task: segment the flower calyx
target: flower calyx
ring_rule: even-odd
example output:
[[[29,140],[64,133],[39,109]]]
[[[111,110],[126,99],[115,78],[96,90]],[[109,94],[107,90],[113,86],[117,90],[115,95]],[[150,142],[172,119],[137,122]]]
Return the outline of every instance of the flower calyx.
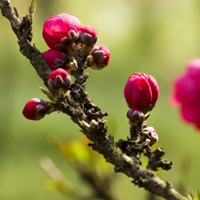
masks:
[[[61,68],[58,68],[50,73],[48,81],[48,86],[51,92],[52,91],[54,93],[55,97],[59,98],[57,99],[63,98],[70,87],[71,85],[71,78],[68,72],[65,70]]]
[[[127,117],[130,121],[130,124],[134,124],[136,125],[141,122],[141,123],[145,120],[145,116],[143,112],[140,110],[136,108],[132,108],[130,109],[129,109],[127,113]]]
[[[104,45],[95,45],[91,53],[91,55],[89,55],[86,61],[86,65],[89,67],[90,67],[95,70],[100,70],[107,66],[109,64],[110,56],[110,52],[106,46]]]
[[[94,45],[97,41],[98,37],[98,32],[94,27],[90,26],[86,26],[82,28],[79,34],[79,38],[81,43],[85,45],[90,47]]]

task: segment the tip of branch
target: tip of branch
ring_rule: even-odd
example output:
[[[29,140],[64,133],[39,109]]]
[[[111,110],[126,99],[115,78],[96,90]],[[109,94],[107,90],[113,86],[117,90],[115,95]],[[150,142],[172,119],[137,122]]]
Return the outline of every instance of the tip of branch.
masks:
[[[29,17],[32,21],[33,20],[36,9],[36,1],[34,0],[32,0],[30,4],[29,5],[29,11],[28,15],[29,13]]]

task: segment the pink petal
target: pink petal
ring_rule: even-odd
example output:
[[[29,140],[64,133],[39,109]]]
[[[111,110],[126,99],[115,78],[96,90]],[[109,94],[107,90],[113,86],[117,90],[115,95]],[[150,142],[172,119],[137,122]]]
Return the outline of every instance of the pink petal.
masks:
[[[58,51],[59,50],[54,50],[50,49],[50,50],[43,52],[43,54],[44,58],[48,65],[50,69],[53,69],[54,68],[56,64],[55,63],[56,60],[59,59],[63,60],[63,56],[62,52]]]
[[[68,33],[70,30],[74,30],[77,33],[82,27],[82,25],[80,21],[74,16],[69,14],[63,13],[61,13],[61,14],[53,16],[47,19],[44,24],[43,29],[43,37],[48,46],[52,49],[57,49],[56,45],[61,43],[61,39],[63,38],[67,38],[68,37]]]
[[[189,77],[190,76],[185,75],[185,76],[178,77],[175,81],[173,87],[174,85],[174,97],[173,97],[176,102],[187,104],[192,104],[198,100],[199,99],[199,95],[200,89],[196,83],[196,80]]]
[[[159,96],[159,88],[157,82],[153,76],[149,75],[148,76],[148,81],[150,85],[152,92],[152,105],[156,105],[155,104]]]
[[[151,103],[152,99],[152,95],[151,88],[148,82],[144,77],[143,75],[139,74],[132,74],[134,75],[130,76],[125,86],[124,93],[125,98],[128,104],[130,104],[134,107],[144,108],[148,106]]]

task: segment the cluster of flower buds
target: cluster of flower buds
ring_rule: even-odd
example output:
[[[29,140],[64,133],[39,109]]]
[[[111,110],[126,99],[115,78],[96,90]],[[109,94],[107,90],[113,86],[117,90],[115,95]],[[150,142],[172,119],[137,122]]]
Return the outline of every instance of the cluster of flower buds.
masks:
[[[71,84],[71,77],[70,77],[68,72],[61,68],[58,68],[50,73],[48,81],[48,86],[50,90],[54,95],[57,99],[62,98],[65,96]],[[34,120],[38,120],[42,119],[45,115],[50,113],[53,111],[54,111],[52,106],[53,104],[49,102],[46,102],[42,100],[37,98],[34,98],[29,101],[28,101],[23,110],[23,114],[27,119]]]
[[[90,26],[82,26],[81,22],[75,16],[65,13],[61,13],[61,14],[53,16],[47,19],[44,24],[43,29],[43,37],[47,45],[49,46],[50,50],[44,52],[43,54],[45,59],[51,70],[54,70],[58,68],[62,68],[66,70],[70,73],[78,68],[77,63],[73,61],[78,59],[78,60],[82,62],[84,67],[90,67],[93,69],[101,69],[108,65],[110,57],[110,53],[106,46],[102,45],[96,45],[98,37],[98,31],[94,27]]]
[[[98,31],[94,27],[90,26],[82,26],[82,25],[78,18],[70,14],[63,13],[51,17],[46,20],[43,26],[43,30],[42,34],[44,39],[46,43],[50,49],[42,53],[47,64],[51,70],[48,80],[48,87],[53,96],[57,99],[65,98],[69,89],[71,85],[71,79],[70,74],[75,75],[75,73],[80,66],[82,71],[89,66],[93,69],[101,69],[108,65],[110,57],[110,53],[106,46],[96,44],[98,37]],[[48,113],[50,109],[48,103],[36,98],[29,101],[25,106],[23,112],[24,116],[28,119],[33,120],[38,120],[44,117]]]

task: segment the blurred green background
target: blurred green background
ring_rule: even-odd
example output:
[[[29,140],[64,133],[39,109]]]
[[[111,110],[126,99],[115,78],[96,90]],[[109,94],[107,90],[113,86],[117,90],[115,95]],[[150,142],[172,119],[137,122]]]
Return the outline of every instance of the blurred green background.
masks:
[[[147,124],[154,127],[159,135],[158,147],[163,147],[166,152],[165,157],[173,162],[174,166],[169,172],[162,171],[158,172],[162,178],[172,183],[177,188],[184,186],[187,192],[192,191],[196,192],[200,185],[200,155],[200,136],[198,131],[191,125],[186,124],[181,120],[177,109],[172,108],[169,103],[173,79],[184,70],[186,61],[200,55],[200,0],[194,0],[104,0],[100,1],[88,0],[47,0],[37,0],[37,7],[33,27],[33,41],[41,52],[48,49],[42,37],[42,29],[44,21],[49,17],[63,12],[70,13],[78,17],[83,25],[92,25],[98,30],[99,34],[98,44],[105,44],[111,51],[111,60],[109,66],[101,71],[87,70],[92,73],[87,82],[87,90],[94,101],[103,111],[108,110],[109,114],[108,118],[109,133],[115,134],[115,139],[126,138],[129,133],[128,122],[126,118],[127,107],[123,95],[123,88],[129,76],[135,72],[144,72],[152,75],[156,78],[160,88],[160,97]],[[47,100],[45,96],[40,92],[39,87],[43,85],[30,63],[19,51],[16,38],[7,19],[0,16],[0,111],[0,200],[38,200],[42,199],[55,200],[68,199],[62,195],[43,189],[42,182],[48,177],[39,164],[39,160],[45,156],[49,156],[62,171],[67,178],[84,192],[89,188],[80,180],[75,171],[63,157],[51,145],[48,139],[55,135],[61,138],[79,138],[81,134],[78,127],[71,122],[69,118],[61,113],[54,113],[40,121],[35,122],[26,120],[21,113],[26,102],[35,96]],[[146,199],[148,193],[142,189],[139,189],[131,184],[131,180],[122,174],[118,174],[114,187],[120,199]],[[29,0],[12,0],[12,4],[18,9],[20,15],[27,13]]]

